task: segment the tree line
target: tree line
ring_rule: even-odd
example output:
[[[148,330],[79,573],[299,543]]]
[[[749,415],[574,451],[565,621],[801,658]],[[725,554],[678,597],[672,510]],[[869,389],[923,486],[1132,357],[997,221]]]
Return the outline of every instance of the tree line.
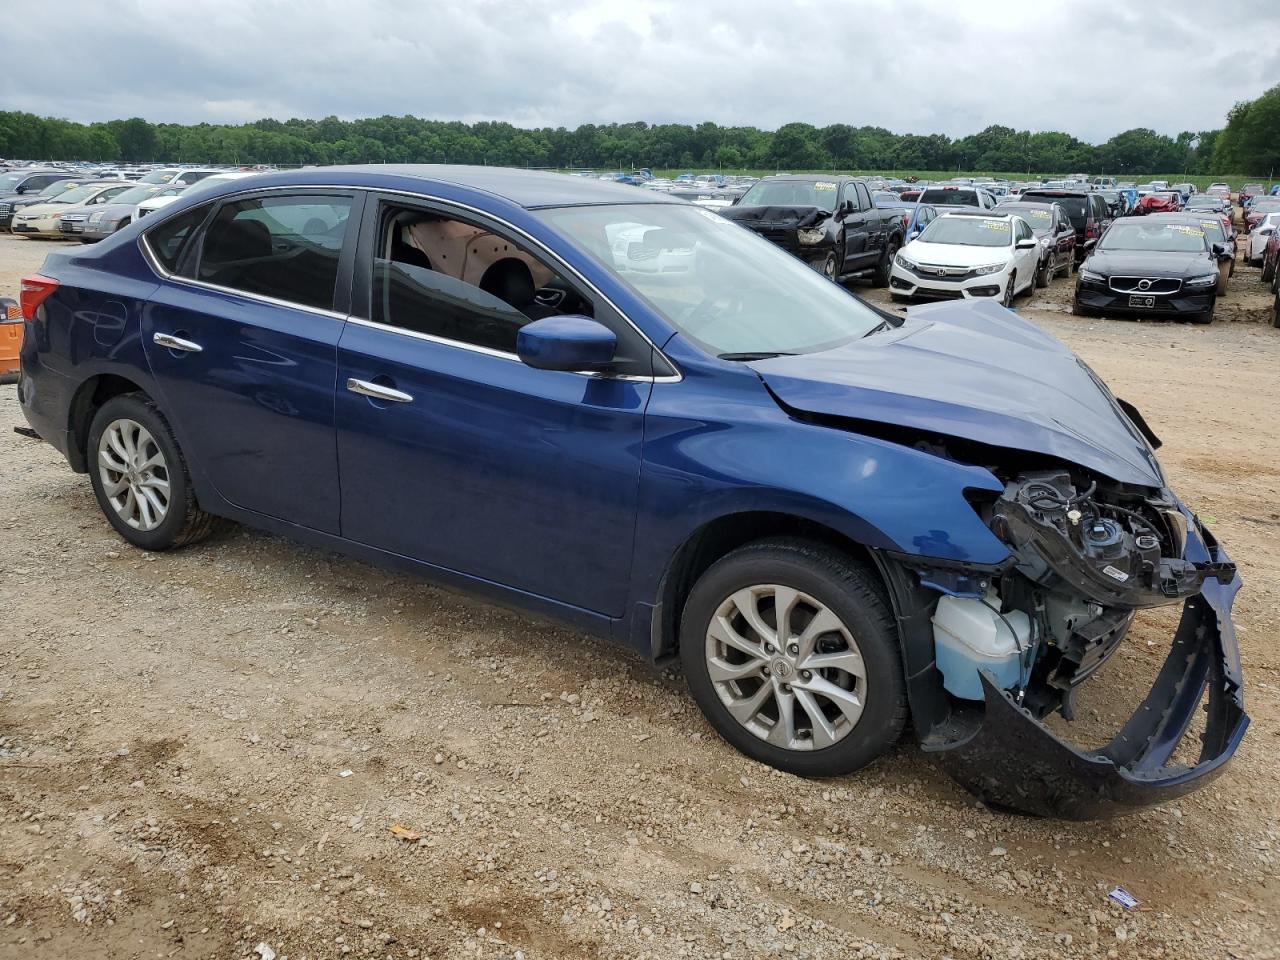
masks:
[[[723,169],[971,170],[1129,174],[1160,173],[1268,175],[1280,153],[1280,89],[1279,85],[1255,100],[1234,106],[1223,130],[1185,131],[1172,138],[1143,127],[1127,130],[1100,144],[1089,144],[1063,132],[1018,130],[998,124],[957,140],[943,135],[896,134],[879,126],[787,124],[774,131],[704,122],[697,125],[633,123],[526,129],[500,122],[461,123],[406,116],[357,119],[268,119],[237,125],[151,123],[139,118],[85,124],[21,112],[0,112],[0,155],[8,158],[132,162],[192,162],[222,164],[310,164],[400,162],[445,162],[539,167],[616,169],[633,167]]]

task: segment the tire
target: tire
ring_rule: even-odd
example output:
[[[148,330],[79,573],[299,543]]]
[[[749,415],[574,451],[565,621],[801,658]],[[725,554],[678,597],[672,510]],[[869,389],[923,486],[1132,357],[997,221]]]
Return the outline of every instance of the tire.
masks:
[[[1010,276],[1000,301],[1001,305],[1007,308],[1011,308],[1013,303],[1016,280],[1016,269]]]
[[[873,277],[873,286],[879,288],[887,287],[890,282],[891,271],[894,258],[901,245],[899,239],[895,236],[890,239],[886,247],[884,256],[875,269]]]
[[[838,266],[836,254],[833,252],[828,254],[823,263],[821,272],[825,278],[835,283],[838,278]]]
[[[1269,283],[1275,274],[1276,270],[1276,261],[1272,260],[1268,261],[1264,255],[1261,274],[1260,278],[1263,283]]]
[[[1094,317],[1098,316],[1097,312],[1090,308],[1084,306],[1077,300],[1073,298],[1071,313],[1076,316],[1085,317]]]
[[[1216,302],[1210,305],[1209,309],[1201,313],[1195,315],[1191,318],[1191,322],[1198,325],[1208,325],[1213,323],[1215,314]]]
[[[1273,299],[1272,308],[1272,327],[1280,329],[1280,292],[1278,292]]]
[[[198,508],[186,461],[164,416],[150,399],[139,392],[112,397],[97,411],[90,426],[86,454],[92,486],[99,505],[108,521],[126,541],[144,550],[161,551],[189,545],[207,537],[223,524],[223,520]],[[130,469],[110,469],[109,463]],[[141,462],[151,462],[151,467],[141,468]],[[109,482],[117,485],[109,491]]]
[[[875,577],[842,553],[802,540],[779,538],[759,541],[735,550],[711,566],[694,585],[681,616],[680,654],[690,691],[709,722],[725,740],[752,759],[802,777],[827,777],[852,773],[883,755],[899,738],[909,715],[896,625]],[[764,637],[775,638],[775,588],[796,593],[791,616],[806,617],[806,627],[820,617],[833,627],[810,637],[811,657],[823,657],[828,665],[811,673],[802,665],[815,660],[785,651],[805,642],[805,631],[795,626],[786,634],[798,642],[766,654]],[[763,627],[763,636],[750,628],[737,603],[743,597]],[[726,635],[756,652],[752,655],[720,640]],[[792,723],[785,723],[783,702],[790,704]]]
[[[1048,287],[1052,278],[1052,272],[1049,259],[1046,259],[1038,265],[1034,278],[1034,287],[1042,289]]]

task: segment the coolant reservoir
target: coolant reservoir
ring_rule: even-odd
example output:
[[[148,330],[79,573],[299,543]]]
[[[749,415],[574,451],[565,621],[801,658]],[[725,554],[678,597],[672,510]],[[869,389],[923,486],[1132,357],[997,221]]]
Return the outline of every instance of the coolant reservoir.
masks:
[[[937,664],[943,675],[945,688],[955,696],[970,700],[984,700],[979,671],[985,669],[993,675],[997,686],[1006,690],[1017,685],[1021,670],[1019,650],[1029,650],[1031,633],[1029,617],[1021,611],[1006,612],[1003,619],[997,614],[1002,602],[994,591],[988,591],[985,602],[972,598],[942,597],[932,618]]]

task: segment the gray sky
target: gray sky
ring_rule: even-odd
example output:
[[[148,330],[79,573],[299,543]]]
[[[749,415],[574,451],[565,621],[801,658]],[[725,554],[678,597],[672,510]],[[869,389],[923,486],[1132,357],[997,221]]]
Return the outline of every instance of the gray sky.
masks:
[[[750,0],[619,2],[574,0],[62,0],[51,6],[35,0],[4,0],[3,34],[10,67],[0,74],[0,107],[87,121],[139,116],[155,122],[239,122],[267,117],[414,115],[437,119],[504,120],[522,126],[620,122],[712,122],[773,128],[790,121],[881,125],[899,133],[965,135],[994,123],[1035,130],[1060,129],[1094,143],[1138,125],[1169,133],[1220,127],[1230,106],[1280,81],[1280,0],[867,0],[848,4]],[[15,69],[29,43],[34,61],[53,69]]]

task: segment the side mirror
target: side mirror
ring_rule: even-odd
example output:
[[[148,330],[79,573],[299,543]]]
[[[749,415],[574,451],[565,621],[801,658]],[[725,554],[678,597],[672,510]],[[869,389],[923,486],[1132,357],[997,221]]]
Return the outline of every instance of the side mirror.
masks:
[[[1033,238],[1028,239],[1023,239],[1016,242],[1015,249],[1034,249],[1037,245],[1037,241]]]
[[[616,334],[588,316],[566,315],[536,320],[520,328],[517,337],[517,355],[524,364],[537,369],[565,371],[586,371],[603,369],[613,361],[617,346]]]

